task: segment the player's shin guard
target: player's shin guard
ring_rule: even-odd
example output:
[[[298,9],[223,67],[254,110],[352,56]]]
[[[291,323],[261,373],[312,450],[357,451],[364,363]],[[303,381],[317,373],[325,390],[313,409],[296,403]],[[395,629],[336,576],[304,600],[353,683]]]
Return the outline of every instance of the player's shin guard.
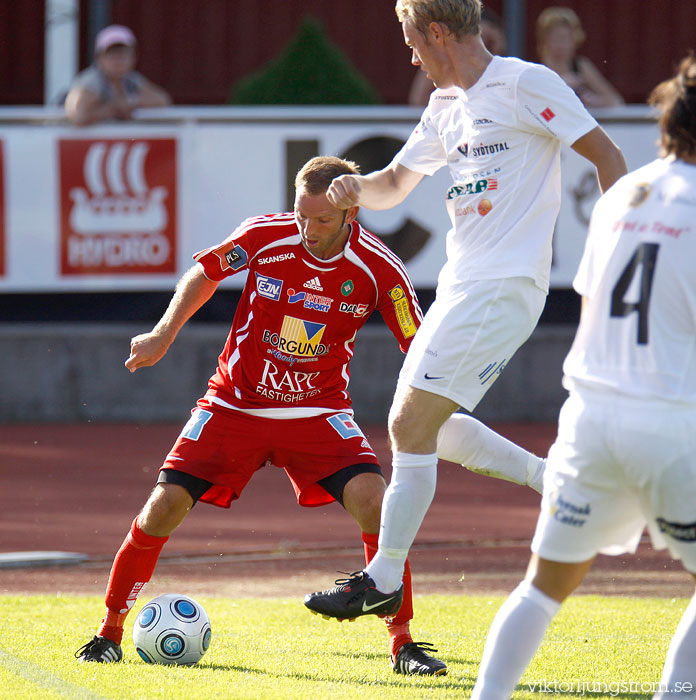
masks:
[[[536,652],[551,621],[560,608],[561,604],[534,587],[530,582],[525,580],[513,591],[498,611],[491,626],[485,645],[477,680],[472,695],[472,700],[507,700]]]
[[[439,458],[457,463],[474,472],[528,486],[542,493],[544,461],[531,453],[495,432],[473,417],[462,413],[455,413],[444,423],[439,432],[437,442],[437,453]]]
[[[410,621],[413,617],[412,580],[409,560],[407,559],[405,565],[403,578],[404,592],[402,605],[397,614],[385,619],[390,639],[390,652],[393,659],[402,646],[413,641],[410,632]],[[362,532],[366,565],[370,562],[378,550],[378,534],[370,534]]]
[[[126,538],[115,556],[106,590],[105,602],[107,609],[105,617],[98,631],[98,635],[120,644],[123,634],[123,624],[127,615],[146,583],[150,581],[163,546],[169,538],[148,535],[139,528],[136,517]]]
[[[377,589],[383,593],[394,591],[400,587],[409,550],[414,540],[434,495],[437,476],[437,454],[413,454],[394,452],[392,461],[393,467],[391,480],[386,491],[382,507],[379,550],[365,570],[373,580]]]

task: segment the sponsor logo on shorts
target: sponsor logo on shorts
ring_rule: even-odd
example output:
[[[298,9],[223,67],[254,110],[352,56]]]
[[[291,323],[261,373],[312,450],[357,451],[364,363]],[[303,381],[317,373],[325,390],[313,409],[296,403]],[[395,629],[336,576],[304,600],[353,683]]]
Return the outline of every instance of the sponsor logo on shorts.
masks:
[[[587,517],[591,512],[591,508],[589,503],[578,505],[566,500],[557,491],[550,494],[550,515],[557,521],[573,527],[581,527],[585,524]]]
[[[415,335],[417,328],[412,316],[409,306],[408,300],[401,285],[397,285],[388,292],[393,302],[397,321],[404,337],[408,338]]]
[[[256,261],[259,265],[280,262],[296,258],[294,252],[289,252],[271,256],[260,258]]]
[[[347,413],[337,413],[326,418],[327,422],[334,428],[343,439],[349,439],[357,437],[361,437],[366,442],[367,442],[361,430],[351,414]],[[371,449],[369,443],[367,443],[367,447]]]
[[[317,357],[328,353],[328,347],[320,342],[327,325],[300,319],[286,315],[279,333],[268,330],[263,331],[262,339],[284,354],[300,357]]]
[[[303,302],[303,307],[323,312],[329,312],[333,300],[331,298],[302,291],[296,293],[294,289],[288,289],[288,302],[291,303]]]
[[[263,297],[277,301],[280,299],[283,283],[283,281],[255,272],[256,278],[256,285],[258,294]]]
[[[550,107],[546,107],[542,112],[540,112],[541,117],[547,122],[548,122],[555,118],[556,114],[552,111]]]
[[[696,542],[696,522],[690,523],[683,523],[671,522],[661,518],[657,518],[656,521],[661,532],[676,540],[686,542]]]
[[[482,385],[489,382],[492,384],[502,372],[506,365],[506,359],[500,360],[502,361],[489,363],[483,371],[478,374],[479,378]]]
[[[321,388],[316,388],[313,383],[320,373],[316,372],[307,372],[293,371],[278,367],[275,363],[266,358],[261,377],[256,387],[256,392],[272,400],[288,403],[295,403],[317,395],[321,392]]]
[[[357,318],[361,318],[363,316],[367,313],[368,305],[366,304],[350,304],[345,302],[341,302],[339,307],[339,311],[345,313],[351,314]]]
[[[427,380],[435,380],[444,379],[444,376],[434,376],[428,375],[430,374],[426,372],[423,377]]]

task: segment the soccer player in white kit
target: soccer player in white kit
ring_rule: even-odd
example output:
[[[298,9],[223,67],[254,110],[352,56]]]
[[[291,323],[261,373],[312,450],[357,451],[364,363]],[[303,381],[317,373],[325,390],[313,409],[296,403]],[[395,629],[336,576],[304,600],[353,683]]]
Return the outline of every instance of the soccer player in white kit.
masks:
[[[389,419],[394,468],[382,511],[379,552],[363,572],[358,572],[349,583],[305,597],[305,605],[315,612],[339,618],[351,618],[372,612],[377,601],[398,595],[405,560],[434,494],[438,457],[463,464],[471,450],[483,452],[495,447],[497,436],[469,416],[455,412],[460,406],[471,412],[520,346],[537,325],[548,291],[554,225],[560,206],[560,144],[566,143],[596,166],[601,190],[605,190],[627,171],[623,155],[561,78],[546,67],[512,58],[494,57],[486,49],[480,37],[481,0],[398,0],[396,10],[413,63],[425,71],[436,87],[418,126],[388,167],[367,175],[336,178],[326,194],[336,207],[347,208],[357,203],[370,209],[387,209],[401,202],[424,177],[447,165],[454,181],[444,197],[453,225],[447,236],[447,261],[439,276],[436,300],[428,311],[408,353],[398,383]],[[525,484],[525,474],[507,474],[509,478]]]
[[[696,579],[696,267],[696,58],[684,59],[675,77],[657,86],[650,100],[661,110],[661,158],[621,178],[594,208],[586,247],[574,285],[584,302],[577,335],[564,364],[564,384],[571,392],[560,413],[558,438],[549,452],[541,511],[532,545],[533,554],[527,576],[499,610],[490,630],[473,696],[477,700],[501,700],[509,697],[537,649],[561,602],[579,585],[597,553],[616,554],[635,551],[646,523],[655,546],[669,550]],[[693,697],[696,693],[696,595],[686,609],[669,648],[657,697]]]

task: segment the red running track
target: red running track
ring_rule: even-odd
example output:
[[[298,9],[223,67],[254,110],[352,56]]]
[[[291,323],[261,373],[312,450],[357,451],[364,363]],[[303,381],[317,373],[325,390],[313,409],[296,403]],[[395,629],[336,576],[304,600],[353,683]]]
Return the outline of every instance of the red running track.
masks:
[[[89,423],[77,425],[0,425],[0,471],[4,488],[0,493],[0,552],[59,550],[89,554],[89,562],[76,566],[0,569],[0,593],[43,591],[102,594],[111,559],[154,483],[160,465],[180,429],[179,425],[110,425]],[[199,503],[168,542],[149,590],[155,595],[178,586],[181,591],[238,595],[298,595],[329,583],[340,571],[353,571],[363,565],[359,533],[351,518],[336,504],[315,510],[297,507],[291,485],[281,470],[266,467],[257,473],[242,496],[228,511]],[[417,592],[506,592],[513,588],[525,570],[540,497],[529,489],[471,473],[456,464],[440,462],[437,492],[411,554]],[[637,556],[622,558],[600,557],[582,591],[627,594],[691,595],[692,581],[667,557],[643,544]],[[514,423],[491,426],[500,433],[540,455],[545,455],[555,435],[555,424]],[[365,431],[383,463],[388,480],[390,456],[385,428],[371,425]]]

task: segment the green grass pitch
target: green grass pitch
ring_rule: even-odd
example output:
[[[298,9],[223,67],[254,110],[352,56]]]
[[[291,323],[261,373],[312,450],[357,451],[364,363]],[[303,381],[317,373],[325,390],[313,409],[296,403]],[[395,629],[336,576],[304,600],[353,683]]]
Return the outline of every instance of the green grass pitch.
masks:
[[[52,700],[56,698],[134,700],[164,699],[317,700],[460,698],[470,695],[489,624],[503,599],[499,597],[440,595],[416,596],[415,640],[433,642],[450,668],[447,677],[404,677],[393,673],[388,660],[386,631],[382,622],[372,617],[341,624],[310,615],[299,599],[260,599],[198,598],[210,616],[213,633],[211,647],[201,663],[193,667],[169,667],[144,664],[135,653],[130,634],[137,611],[149,599],[146,593],[127,621],[123,664],[77,664],[72,653],[92,636],[104,608],[98,597],[56,596],[0,596],[0,698]],[[513,696],[515,700],[550,697],[651,698],[651,685],[658,683],[669,640],[688,601],[681,599],[578,596],[570,598],[552,624],[541,649]],[[528,690],[536,682],[537,691]]]

